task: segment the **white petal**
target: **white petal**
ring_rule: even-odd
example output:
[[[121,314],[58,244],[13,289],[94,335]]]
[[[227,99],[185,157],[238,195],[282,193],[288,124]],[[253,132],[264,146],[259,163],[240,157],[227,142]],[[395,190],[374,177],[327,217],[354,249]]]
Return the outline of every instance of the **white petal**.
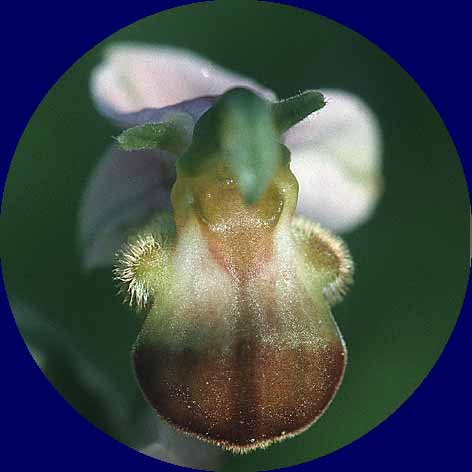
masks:
[[[79,238],[84,264],[87,269],[109,266],[113,263],[116,252],[134,229],[144,224],[159,211],[170,211],[170,193],[175,177],[175,159],[170,155],[162,151],[150,151],[128,152],[113,147],[99,162],[88,183],[81,205],[79,219]]]
[[[251,80],[226,70],[195,54],[178,48],[135,44],[119,44],[108,49],[104,60],[93,72],[91,79],[91,88],[92,94],[100,110],[106,114],[113,113],[126,113],[138,111],[144,108],[160,108],[198,97],[219,95],[231,88],[238,86],[245,86],[269,98],[273,98],[275,94]]]
[[[221,449],[215,446],[206,443],[198,439],[178,431],[163,421],[161,420],[158,427],[158,440],[141,450],[142,453],[161,460],[170,463],[183,467],[205,470],[215,470],[221,466],[223,457],[223,453]]]
[[[370,109],[358,98],[346,92],[331,90],[322,91],[327,98],[327,105],[318,112],[311,115],[286,133],[285,142],[293,154],[291,167],[299,182],[300,190],[297,211],[316,220],[333,231],[339,232],[348,231],[367,220],[371,215],[381,194],[382,185],[381,168],[381,136],[378,121]]]
[[[188,131],[192,135],[194,126],[201,116],[214,104],[218,97],[205,96],[194,99],[181,102],[177,104],[160,108],[144,108],[136,112],[124,113],[120,113],[112,109],[102,109],[106,116],[114,121],[120,126],[125,127],[131,127],[148,123],[159,123],[165,121],[179,113],[184,113],[188,116],[191,127]]]

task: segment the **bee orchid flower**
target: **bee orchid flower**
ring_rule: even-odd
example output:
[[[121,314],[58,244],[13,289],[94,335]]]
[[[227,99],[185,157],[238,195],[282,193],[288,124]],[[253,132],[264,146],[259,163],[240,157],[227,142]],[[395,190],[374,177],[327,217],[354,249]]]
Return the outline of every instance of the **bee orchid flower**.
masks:
[[[146,314],[133,350],[133,366],[144,396],[161,417],[177,429],[233,452],[247,452],[299,434],[315,422],[329,406],[342,380],[347,360],[346,345],[331,313],[331,306],[342,299],[352,279],[353,263],[344,242],[322,226],[345,231],[368,218],[378,197],[380,173],[378,128],[372,114],[356,99],[346,93],[308,91],[279,102],[273,93],[254,82],[223,70],[199,57],[171,48],[114,47],[92,77],[92,92],[99,109],[123,129],[115,146],[98,166],[85,196],[82,214],[82,242],[88,267],[108,265],[117,251],[114,273],[127,300]]]

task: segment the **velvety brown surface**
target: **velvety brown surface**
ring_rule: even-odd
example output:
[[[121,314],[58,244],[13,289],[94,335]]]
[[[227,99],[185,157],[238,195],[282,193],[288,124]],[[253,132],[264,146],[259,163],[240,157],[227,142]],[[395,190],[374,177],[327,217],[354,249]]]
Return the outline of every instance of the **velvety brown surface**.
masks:
[[[145,343],[138,343],[134,353],[136,375],[147,398],[158,413],[180,428],[197,434],[210,440],[241,449],[282,437],[303,429],[316,420],[330,402],[343,375],[346,355],[342,342],[315,349],[311,346],[280,349],[252,341],[241,341],[225,355],[215,349],[209,349],[199,352],[188,349],[173,353]]]

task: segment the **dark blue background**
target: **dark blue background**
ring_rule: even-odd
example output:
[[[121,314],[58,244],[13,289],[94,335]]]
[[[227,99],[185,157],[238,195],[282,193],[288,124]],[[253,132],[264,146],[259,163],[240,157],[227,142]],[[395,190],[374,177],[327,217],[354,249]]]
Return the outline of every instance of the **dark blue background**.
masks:
[[[128,3],[83,0],[79,3],[10,4],[2,13],[2,115],[2,157],[1,161],[2,187],[14,149],[32,113],[47,91],[74,62],[93,46],[117,30],[145,16],[185,2],[158,2],[135,1]],[[319,2],[287,2],[327,16],[361,33],[385,51],[413,76],[440,113],[454,141],[467,173],[468,165],[466,159],[470,146],[467,136],[472,102],[468,87],[471,77],[467,67],[470,57],[469,21],[465,6],[457,2],[422,5],[404,1],[356,4],[329,1]],[[179,469],[139,454],[103,434],[86,421],[65,402],[32,362],[10,314],[3,287],[1,294],[2,307],[0,351],[3,369],[3,380],[0,392],[4,416],[1,467],[10,464],[21,470],[31,467],[47,467],[50,471],[108,468],[148,470],[157,467]],[[471,356],[467,341],[471,331],[466,312],[470,301],[466,300],[462,314],[443,355],[417,391],[397,412],[370,433],[349,446],[316,461],[318,470],[331,470],[336,467],[377,471],[424,468],[453,470],[468,463],[470,407],[468,381]],[[298,467],[316,466],[312,463]]]

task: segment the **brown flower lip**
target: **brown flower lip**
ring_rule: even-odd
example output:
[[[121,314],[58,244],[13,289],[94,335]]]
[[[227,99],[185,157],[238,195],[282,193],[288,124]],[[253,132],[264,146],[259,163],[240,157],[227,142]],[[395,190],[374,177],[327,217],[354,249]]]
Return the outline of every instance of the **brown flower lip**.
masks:
[[[258,448],[264,448],[273,443],[301,433],[314,423],[328,407],[342,380],[346,363],[346,352],[343,346],[332,346],[317,355],[307,350],[278,352],[277,354],[262,350],[254,354],[250,345],[242,345],[232,357],[225,359],[211,352],[198,359],[191,351],[182,352],[179,357],[157,350],[134,350],[134,359],[138,380],[148,401],[163,418],[178,429],[196,436],[203,440],[220,446],[235,453],[245,453]],[[147,370],[137,367],[150,362],[145,360],[149,356],[158,361],[153,370],[156,376],[151,376]],[[329,380],[323,378],[325,370],[329,370]]]
[[[326,322],[329,335],[329,342],[301,342],[297,344],[261,341],[255,321],[256,316],[249,305],[238,323],[236,341],[230,348],[217,344],[207,345],[202,349],[184,348],[177,351],[159,343],[148,342],[145,332],[140,335],[133,350],[133,359],[136,375],[145,397],[161,417],[180,430],[195,435],[205,441],[216,444],[232,452],[245,453],[258,448],[263,448],[304,431],[320,417],[330,404],[343,378],[347,357],[346,348],[334,321]],[[272,320],[270,330],[275,338],[282,334],[277,313],[266,310],[267,320]]]
[[[195,182],[182,180],[174,202],[176,231],[163,230],[171,219],[157,221],[124,248],[116,273],[130,299],[150,307],[133,349],[134,371],[145,398],[162,418],[178,429],[235,453],[245,453],[299,434],[319,419],[335,396],[343,377],[347,359],[346,347],[329,307],[341,298],[351,279],[352,262],[342,241],[305,219],[293,215],[297,188],[288,168],[283,168],[274,181],[274,191],[269,189],[257,206],[246,207],[232,189],[204,186],[205,194],[197,193],[204,205],[200,207],[208,217],[202,226],[201,215],[179,198],[195,188]],[[282,195],[284,205],[279,204]]]

